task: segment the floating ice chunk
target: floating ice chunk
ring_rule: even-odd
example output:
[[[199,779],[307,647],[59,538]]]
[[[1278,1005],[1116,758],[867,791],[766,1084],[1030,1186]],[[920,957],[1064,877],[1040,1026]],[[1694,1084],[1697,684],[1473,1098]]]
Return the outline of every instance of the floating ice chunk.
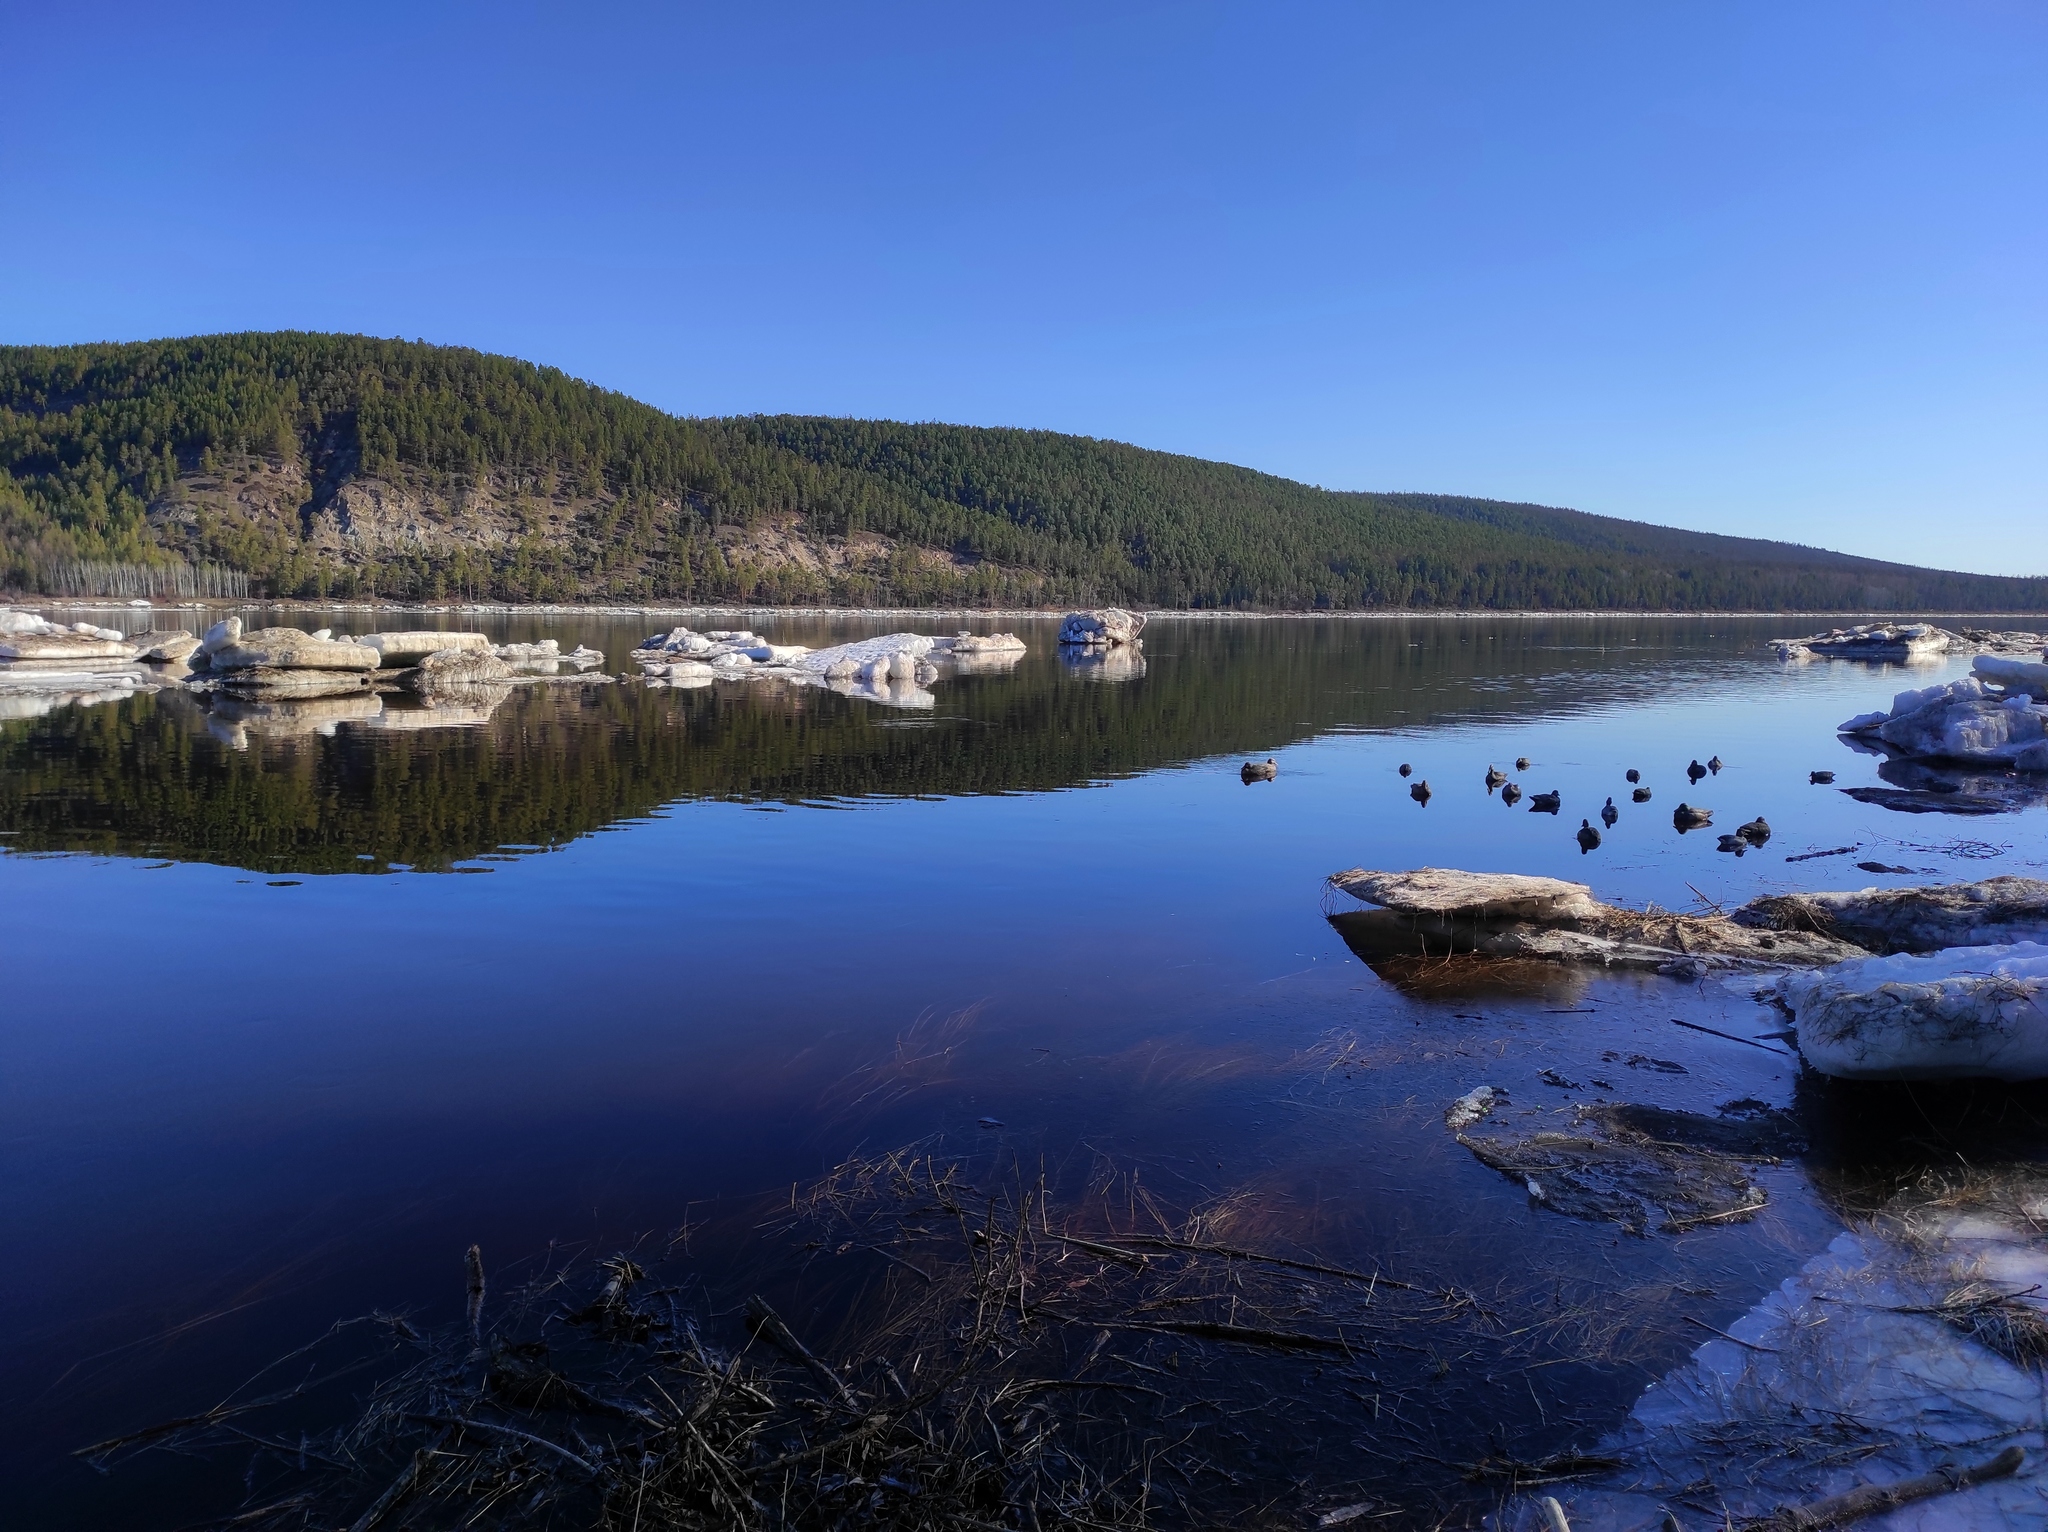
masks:
[[[1781,659],[1821,657],[1889,661],[1926,661],[1947,652],[1955,636],[1930,624],[1868,624],[1795,639],[1768,640]]]
[[[924,635],[897,633],[809,651],[787,662],[793,668],[823,676],[834,672],[842,663],[851,661],[856,669],[877,659],[892,660],[899,653],[909,654],[913,660],[925,657],[934,648],[934,639]]]
[[[1069,614],[1063,619],[1058,637],[1059,644],[1070,646],[1103,647],[1136,644],[1145,624],[1145,617],[1119,608],[1107,608]]]
[[[1913,1205],[1919,1191],[1899,1199],[1866,1228],[1847,1233],[1642,1395],[1621,1431],[1598,1444],[1597,1452],[1619,1460],[1612,1472],[1559,1490],[1572,1525],[1583,1528],[1644,1529],[1667,1525],[1665,1507],[1708,1483],[1728,1525],[1784,1524],[1782,1511],[1840,1493],[1993,1459],[2001,1446],[2024,1444],[2029,1469],[2048,1416],[2038,1372],[2021,1347],[1996,1337],[2036,1334],[2045,1318],[2039,1294],[2048,1287],[2048,1247],[2031,1212],[2039,1188],[2007,1172],[1969,1209]],[[2042,1526],[2042,1481],[2025,1471],[1854,1523],[1889,1532],[2013,1532]],[[1548,1526],[1535,1496],[1524,1495],[1487,1519],[1494,1532],[1538,1532]],[[1681,1525],[1724,1525],[1721,1514]]]
[[[385,667],[398,668],[415,664],[426,655],[451,650],[474,650],[489,654],[495,649],[487,636],[481,633],[434,630],[409,630],[364,635],[358,642],[374,651],[379,657],[377,663]]]
[[[1499,1093],[1491,1086],[1481,1085],[1455,1101],[1446,1113],[1445,1122],[1454,1131],[1460,1131],[1487,1116],[1494,1108]]]
[[[2024,942],[1999,946],[1956,948],[1923,956],[1876,957],[1845,962],[1817,972],[1790,973],[1778,981],[1778,993],[1793,1010],[1798,1045],[1807,1062],[1828,1075],[1852,1079],[1906,1079],[1991,1078],[2012,1081],[2048,1078],[2048,945]]]
[[[134,658],[137,650],[123,640],[98,637],[96,632],[84,634],[60,630],[46,633],[21,632],[0,637],[0,661],[21,660],[66,661],[101,659],[125,660]]]
[[[2048,698],[2048,663],[1990,655],[1979,655],[1973,661],[1973,673],[1982,682],[1998,685],[2014,692],[2028,692],[2038,698]]]
[[[16,634],[34,634],[39,635],[68,631],[35,614],[0,607],[0,636]]]
[[[1939,684],[1919,689],[1911,689],[1895,694],[1890,716],[1896,719],[1908,715],[1937,701],[1956,702],[1976,699],[1984,695],[1983,685],[1974,675],[1952,682]]]
[[[1970,762],[1984,761],[2009,762],[2033,744],[2048,737],[2048,711],[2034,709],[2022,698],[2018,707],[1980,697],[1975,699],[1929,705],[1902,717],[1894,717],[1876,731],[1879,739],[1910,755]]]

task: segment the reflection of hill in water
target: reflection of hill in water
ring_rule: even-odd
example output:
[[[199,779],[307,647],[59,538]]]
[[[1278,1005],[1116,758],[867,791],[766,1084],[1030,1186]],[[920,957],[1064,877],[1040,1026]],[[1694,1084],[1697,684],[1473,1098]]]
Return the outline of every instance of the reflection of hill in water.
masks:
[[[686,798],[788,803],[873,796],[993,794],[1061,789],[1219,755],[1264,753],[1323,732],[1531,716],[1615,702],[1729,672],[1744,644],[1727,620],[1714,625],[1618,621],[1211,622],[1155,626],[1144,672],[1114,686],[1060,663],[1042,632],[1031,633],[1035,651],[1012,672],[942,681],[936,710],[913,717],[820,691],[724,685],[696,692],[652,691],[633,685],[518,688],[480,724],[412,730],[337,719],[330,735],[248,726],[246,751],[200,699],[175,690],[0,725],[0,824],[10,848],[164,856],[275,871],[372,871],[394,862],[435,868],[504,847],[547,847]]]

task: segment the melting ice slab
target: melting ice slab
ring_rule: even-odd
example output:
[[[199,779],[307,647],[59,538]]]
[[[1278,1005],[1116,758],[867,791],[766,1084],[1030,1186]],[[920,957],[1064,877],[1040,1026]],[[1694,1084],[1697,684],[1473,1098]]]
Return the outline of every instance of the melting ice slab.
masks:
[[[1688,1529],[1735,1525],[1867,1485],[1893,1483],[1957,1465],[1979,1465],[2014,1444],[2026,1452],[2018,1473],[1854,1521],[1858,1532],[2014,1532],[2048,1526],[2048,1458],[2042,1451],[2048,1404],[2039,1367],[2048,1339],[2047,1185],[2012,1176],[1898,1199],[1864,1229],[1844,1234],[1782,1286],[1641,1396],[1624,1428],[1598,1449],[1623,1465],[1597,1481],[1553,1490],[1575,1528],[1614,1532],[1661,1528],[1667,1506]],[[1545,1525],[1537,1496],[1516,1500],[1491,1521],[1497,1532],[1534,1532]]]
[[[1846,961],[1817,972],[1788,973],[1777,981],[1777,993],[1793,1011],[1799,1049],[1809,1065],[1838,1078],[1872,1080],[1983,1078],[2018,1081],[2048,1078],[2048,945],[2025,941],[2009,945],[1955,948],[1923,956],[1902,955]]]

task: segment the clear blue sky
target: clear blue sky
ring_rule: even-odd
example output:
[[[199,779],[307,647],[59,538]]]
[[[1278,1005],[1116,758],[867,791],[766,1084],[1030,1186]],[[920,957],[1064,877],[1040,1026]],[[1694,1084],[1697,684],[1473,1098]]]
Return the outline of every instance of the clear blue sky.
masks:
[[[2048,574],[2048,7],[2038,2],[1201,5],[236,6],[0,2],[7,125],[0,142],[0,340],[55,342],[290,326],[421,337],[540,360],[681,413],[796,411],[1052,427],[1231,461],[1334,487],[1460,491],[1804,542],[1952,568]]]

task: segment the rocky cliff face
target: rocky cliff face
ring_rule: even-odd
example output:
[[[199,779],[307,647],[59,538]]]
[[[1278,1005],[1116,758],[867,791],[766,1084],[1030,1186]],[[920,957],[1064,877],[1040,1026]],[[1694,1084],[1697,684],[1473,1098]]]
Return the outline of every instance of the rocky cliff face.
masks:
[[[543,545],[567,545],[599,502],[528,494],[493,477],[461,487],[416,478],[398,482],[364,476],[322,477],[300,460],[244,458],[181,476],[174,490],[149,506],[150,523],[165,544],[178,547],[214,533],[250,530],[299,541],[308,552],[352,563],[415,552],[448,553],[461,549],[502,550],[530,537]]]
[[[359,473],[353,453],[312,458],[247,456],[208,462],[180,476],[172,490],[149,505],[149,525],[163,546],[192,560],[223,557],[245,563],[252,545],[271,555],[342,571],[422,560],[439,564],[466,552],[480,567],[523,555],[574,568],[578,594],[593,595],[587,572],[596,568],[618,589],[655,578],[681,559],[728,569],[735,579],[779,574],[826,586],[907,566],[925,574],[956,578],[976,570],[978,561],[947,550],[908,546],[871,532],[819,537],[795,514],[762,516],[750,526],[719,523],[710,506],[686,499],[584,495],[562,488],[548,475],[502,471],[463,479],[424,473],[389,478]]]

